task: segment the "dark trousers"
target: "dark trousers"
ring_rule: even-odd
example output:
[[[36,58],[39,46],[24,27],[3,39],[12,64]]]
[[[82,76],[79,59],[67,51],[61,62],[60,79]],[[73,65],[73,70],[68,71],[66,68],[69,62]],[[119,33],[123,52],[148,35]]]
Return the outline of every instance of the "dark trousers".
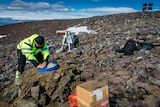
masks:
[[[25,55],[22,54],[21,50],[18,50],[17,48],[17,52],[18,62],[18,71],[22,74],[24,70],[26,61],[26,59]]]
[[[25,66],[26,62],[26,58],[25,55],[22,54],[21,50],[19,50],[17,49],[18,65],[18,71],[22,74],[24,71]],[[40,52],[36,55],[35,56],[36,58],[39,63],[42,63],[43,61],[43,56],[41,52]]]

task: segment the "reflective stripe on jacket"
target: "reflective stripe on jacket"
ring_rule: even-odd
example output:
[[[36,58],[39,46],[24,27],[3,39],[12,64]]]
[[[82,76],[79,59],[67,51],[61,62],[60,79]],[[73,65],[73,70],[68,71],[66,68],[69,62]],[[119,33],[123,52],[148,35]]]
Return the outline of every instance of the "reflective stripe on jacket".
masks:
[[[36,58],[35,59],[35,55],[39,53],[41,51],[43,55],[43,60],[46,60],[47,56],[50,54],[48,49],[46,43],[44,45],[42,49],[37,49],[35,46],[34,42],[35,38],[36,38],[40,35],[36,34],[31,35],[30,37],[23,39],[25,40],[19,41],[21,42],[17,45],[17,49],[21,50],[22,54],[25,55],[28,60],[36,60],[34,61],[38,62]]]

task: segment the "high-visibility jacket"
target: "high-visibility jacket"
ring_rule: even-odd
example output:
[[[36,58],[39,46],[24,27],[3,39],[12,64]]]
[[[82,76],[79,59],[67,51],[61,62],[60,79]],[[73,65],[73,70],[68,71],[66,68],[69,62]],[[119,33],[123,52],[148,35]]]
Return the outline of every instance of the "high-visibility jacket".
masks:
[[[25,40],[19,41],[21,42],[17,45],[17,49],[21,50],[22,54],[26,56],[25,57],[29,60],[35,60],[38,64],[38,62],[35,56],[37,54],[41,51],[43,55],[43,60],[47,60],[46,59],[49,55],[50,53],[47,47],[46,43],[44,43],[44,45],[42,49],[37,49],[35,46],[34,42],[35,38],[36,38],[40,35],[36,34],[31,35],[30,37],[23,39]]]

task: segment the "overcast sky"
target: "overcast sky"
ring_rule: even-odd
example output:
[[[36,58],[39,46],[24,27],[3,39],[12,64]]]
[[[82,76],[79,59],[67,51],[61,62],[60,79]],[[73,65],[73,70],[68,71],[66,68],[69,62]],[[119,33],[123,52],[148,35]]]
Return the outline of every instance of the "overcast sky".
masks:
[[[124,13],[137,12],[142,11],[142,7],[143,3],[153,3],[153,10],[160,10],[160,0],[0,0],[0,18],[10,18],[18,20],[39,20],[66,19],[70,19],[83,18],[95,16],[106,15],[120,13]]]

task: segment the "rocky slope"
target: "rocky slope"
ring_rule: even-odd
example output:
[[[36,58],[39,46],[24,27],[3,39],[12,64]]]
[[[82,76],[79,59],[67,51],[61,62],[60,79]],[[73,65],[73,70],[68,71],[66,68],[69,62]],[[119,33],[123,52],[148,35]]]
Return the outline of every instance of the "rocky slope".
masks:
[[[89,18],[73,20],[52,20],[36,22],[25,23],[3,26],[0,27],[0,34],[6,34],[7,38],[1,38],[0,41],[0,104],[1,107],[69,107],[69,104],[67,100],[67,96],[76,92],[75,87],[79,84],[89,80],[93,80],[97,83],[95,87],[100,87],[104,85],[109,85],[109,98],[111,107],[160,107],[160,47],[156,47],[150,50],[143,50],[135,51],[134,55],[128,56],[119,53],[115,53],[114,49],[117,45],[122,47],[125,43],[127,38],[131,36],[140,41],[144,41],[156,44],[160,44],[160,11],[156,12],[152,12],[123,14],[104,16],[100,16]],[[51,53],[49,61],[57,61],[60,67],[58,70],[48,73],[39,73],[37,69],[30,63],[26,64],[25,71],[22,78],[23,78],[22,85],[18,87],[14,85],[14,77],[17,65],[16,52],[16,44],[22,39],[34,33],[38,33],[44,35],[48,44],[52,44],[56,45],[50,49]],[[97,34],[92,34],[82,33],[78,35],[80,41],[76,50],[71,51],[73,52],[67,52],[55,53],[60,48],[61,44],[62,36],[55,34],[55,31],[61,29],[66,29],[73,26],[88,26],[88,28],[97,32]]]

